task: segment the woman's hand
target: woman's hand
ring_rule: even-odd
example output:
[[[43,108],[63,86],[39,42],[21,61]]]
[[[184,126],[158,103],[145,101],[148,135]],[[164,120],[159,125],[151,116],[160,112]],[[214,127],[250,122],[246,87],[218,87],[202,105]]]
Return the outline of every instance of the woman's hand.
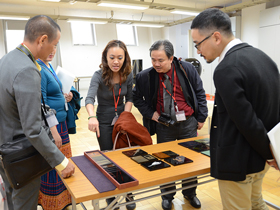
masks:
[[[56,146],[60,149],[62,146],[62,140],[59,134],[57,135],[55,136],[57,137],[53,136],[55,141]]]
[[[88,129],[93,132],[96,132],[98,137],[100,137],[99,123],[97,119],[98,118],[90,118],[88,122]]]
[[[65,96],[67,102],[70,102],[72,100],[73,96],[72,92],[70,91],[68,94],[64,93],[64,97]]]
[[[52,135],[55,141],[55,145],[60,149],[62,146],[62,140],[60,135],[57,130],[56,126],[54,126],[50,128]]]

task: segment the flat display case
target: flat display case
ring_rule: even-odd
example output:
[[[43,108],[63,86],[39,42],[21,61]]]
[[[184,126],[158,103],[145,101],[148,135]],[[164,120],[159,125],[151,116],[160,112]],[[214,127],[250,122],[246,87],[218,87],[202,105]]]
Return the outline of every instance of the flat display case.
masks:
[[[137,186],[140,182],[122,168],[100,151],[99,150],[95,150],[93,151],[88,151],[84,152],[84,156],[94,164],[118,189],[124,189],[130,187]]]

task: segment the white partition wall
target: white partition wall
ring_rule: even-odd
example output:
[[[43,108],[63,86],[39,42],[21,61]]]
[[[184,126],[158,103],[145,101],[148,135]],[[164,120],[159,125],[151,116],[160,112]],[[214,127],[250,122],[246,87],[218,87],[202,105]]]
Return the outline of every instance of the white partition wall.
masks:
[[[280,41],[278,37],[280,34],[280,6],[272,8],[269,9],[263,10],[260,13],[259,34],[259,48],[262,50],[273,59],[276,63],[278,67],[279,70],[280,66],[280,55],[279,51],[280,47]]]
[[[79,89],[80,93],[83,98],[81,104],[84,105],[84,101],[87,94],[88,89],[90,82],[90,78],[96,70],[98,70],[101,62],[101,58],[102,52],[109,41],[117,38],[116,25],[112,23],[101,25],[95,25],[97,45],[89,45],[73,46],[72,41],[70,23],[64,20],[59,20],[58,23],[61,28],[60,51],[61,61],[62,67],[72,73],[77,77],[81,77],[79,84]],[[163,38],[162,33],[162,29],[151,28],[145,27],[137,27],[138,46],[127,46],[128,51],[132,60],[135,59],[143,59],[143,70],[151,66],[151,63],[149,53],[149,49],[152,43],[157,40]]]

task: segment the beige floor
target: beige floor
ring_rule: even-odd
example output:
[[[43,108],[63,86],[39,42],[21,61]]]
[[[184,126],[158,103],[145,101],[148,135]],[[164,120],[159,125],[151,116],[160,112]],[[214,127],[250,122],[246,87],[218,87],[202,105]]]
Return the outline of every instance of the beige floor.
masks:
[[[82,155],[84,151],[99,149],[98,143],[96,138],[95,133],[89,132],[87,128],[87,118],[88,116],[84,107],[82,107],[79,113],[79,120],[76,121],[77,125],[77,134],[73,135],[70,135],[70,138],[73,156]],[[200,200],[202,204],[201,209],[206,210],[218,210],[222,209],[221,201],[218,188],[217,181],[209,183],[197,187],[197,196]],[[277,171],[271,168],[266,175],[264,179],[263,188],[263,195],[265,199],[279,206],[280,206],[280,173]],[[148,200],[136,203],[136,210],[161,210],[161,197],[157,197]],[[178,191],[173,202],[173,209],[178,210],[189,210],[194,209],[183,197]],[[142,119],[141,115],[135,107],[133,107],[132,112],[136,118],[139,123],[142,123]],[[208,124],[206,123],[201,131],[198,131],[198,135],[204,135],[208,134]],[[90,201],[84,202],[84,204],[88,210],[92,210],[93,208]],[[106,207],[105,201],[100,201],[100,207]],[[83,209],[80,205],[76,205],[78,210],[82,210]],[[153,136],[153,143],[156,144],[156,136]],[[125,210],[125,207],[121,207],[120,210]],[[68,210],[72,209],[70,205],[67,209]],[[269,207],[269,209],[275,209],[270,207]]]

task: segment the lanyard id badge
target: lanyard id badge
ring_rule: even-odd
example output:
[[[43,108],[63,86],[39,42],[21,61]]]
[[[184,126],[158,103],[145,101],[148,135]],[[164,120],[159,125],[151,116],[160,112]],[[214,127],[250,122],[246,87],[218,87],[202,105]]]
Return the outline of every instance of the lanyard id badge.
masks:
[[[186,119],[185,112],[183,110],[181,111],[178,110],[178,106],[176,104],[175,108],[176,106],[176,112],[175,113],[177,122],[178,121],[185,121]]]
[[[59,124],[57,119],[55,115],[56,114],[52,114],[47,116],[46,115],[46,119],[50,128],[54,126]]]
[[[118,97],[116,102],[115,92],[114,94],[114,87],[112,91],[113,91],[114,100],[115,110],[115,116],[112,121],[111,125],[114,125],[118,119],[119,115],[118,117],[117,108],[117,106],[120,98],[121,88],[121,82],[120,84]]]
[[[118,115],[116,115],[113,119],[111,125],[114,125],[118,119]]]

